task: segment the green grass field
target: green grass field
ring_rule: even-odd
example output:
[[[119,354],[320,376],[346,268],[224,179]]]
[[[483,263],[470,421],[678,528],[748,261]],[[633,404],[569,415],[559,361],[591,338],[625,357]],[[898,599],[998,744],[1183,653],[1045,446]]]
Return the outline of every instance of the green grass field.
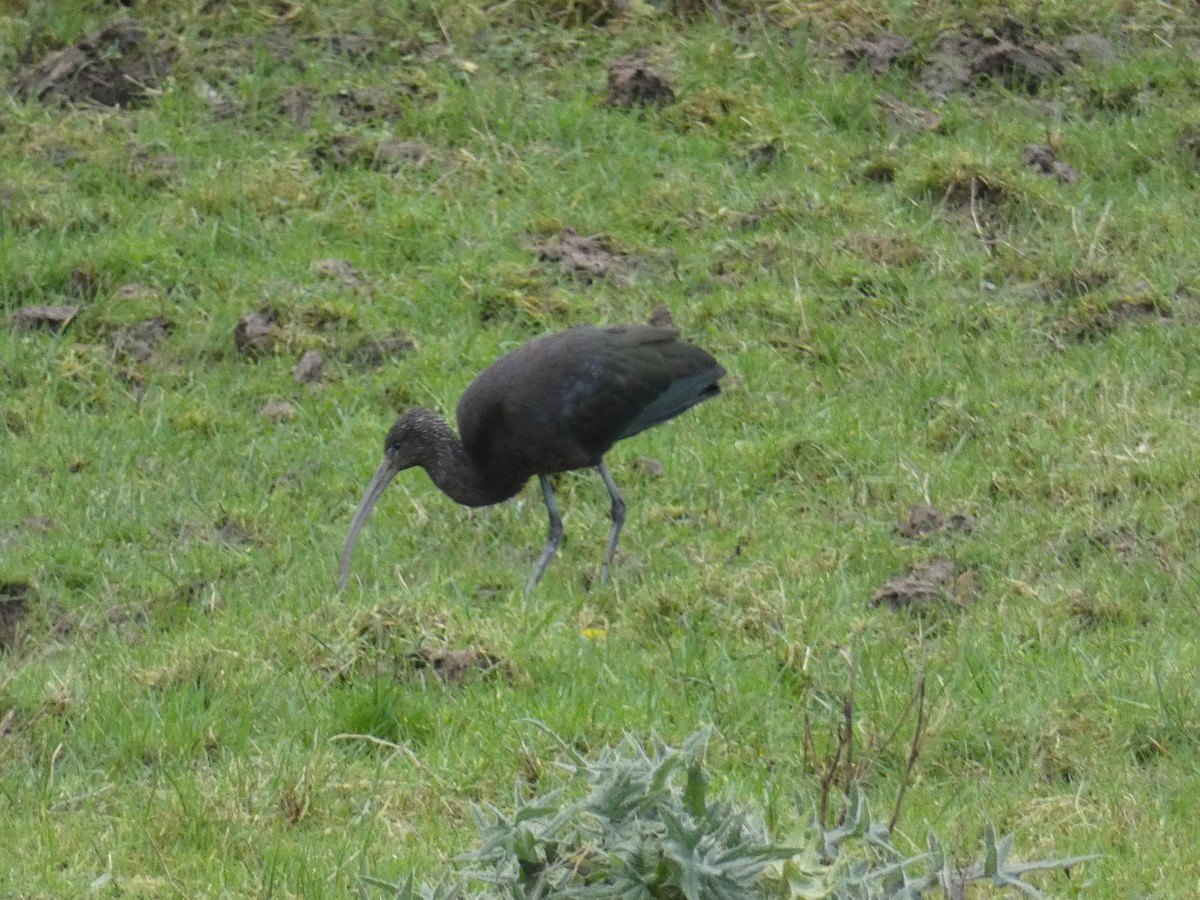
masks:
[[[598,3],[311,3],[173,4],[133,2],[145,39],[83,47],[89,65],[72,83],[39,64],[113,20],[117,3],[16,3],[0,20],[0,551],[0,894],[6,897],[340,896],[363,876],[435,878],[474,838],[472,803],[510,804],[514,779],[543,791],[557,784],[555,741],[525,720],[536,718],[584,751],[655,730],[674,744],[711,722],[710,762],[726,795],[757,805],[781,832],[802,822],[843,723],[843,701],[853,684],[856,775],[878,808],[889,809],[903,780],[914,723],[906,709],[924,672],[928,723],[896,833],[897,846],[921,848],[931,826],[967,860],[987,820],[1016,835],[1018,856],[1104,855],[1073,872],[1039,880],[1052,896],[1185,897],[1200,892],[1200,614],[1200,330],[1200,32],[1185,4],[888,2],[678,4],[680,15],[640,1],[594,25]],[[576,324],[643,321],[658,302],[729,370],[723,396],[616,448],[607,460],[630,505],[612,584],[594,585],[608,528],[608,500],[594,472],[557,480],[568,537],[536,593],[520,596],[546,532],[536,484],[508,504],[468,514],[414,470],[389,487],[358,545],[350,590],[334,592],[344,532],[397,412],[421,404],[451,416],[460,391],[497,355],[536,335]],[[631,108],[608,105],[608,64],[636,52],[671,82],[674,102]],[[870,604],[882,584],[937,556],[955,567],[941,595]],[[565,228],[593,238],[599,276],[581,279],[552,252]],[[278,319],[259,353],[238,350],[238,318],[270,306]],[[967,520],[913,539],[896,531],[917,503]],[[842,52],[887,31],[912,44],[848,70]],[[64,93],[104,81],[132,93],[127,109]],[[433,664],[463,650],[496,664],[444,679]],[[77,308],[59,332],[17,311],[34,304]],[[1047,144],[1078,177],[1026,165],[1028,144]],[[327,361],[318,387],[293,381],[300,355],[315,348]]]

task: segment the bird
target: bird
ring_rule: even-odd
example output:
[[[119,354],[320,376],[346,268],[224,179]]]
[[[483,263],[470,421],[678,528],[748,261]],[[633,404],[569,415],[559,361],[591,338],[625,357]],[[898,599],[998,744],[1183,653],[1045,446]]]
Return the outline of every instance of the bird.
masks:
[[[616,443],[677,416],[693,406],[720,393],[719,380],[726,371],[707,351],[684,341],[664,307],[659,307],[649,323],[605,327],[581,326],[540,336],[499,358],[475,378],[462,395],[456,409],[458,436],[440,415],[426,408],[412,408],[400,415],[385,437],[383,459],[368,485],[351,522],[342,553],[340,588],[346,588],[354,545],[379,496],[399,472],[421,466],[436,486],[455,502],[471,507],[493,505],[515,496],[536,474],[550,520],[547,539],[524,593],[533,592],[562,541],[563,527],[549,475],[586,468],[596,468],[611,498],[611,523],[601,574],[601,585],[606,584],[625,516],[626,504],[603,458]]]

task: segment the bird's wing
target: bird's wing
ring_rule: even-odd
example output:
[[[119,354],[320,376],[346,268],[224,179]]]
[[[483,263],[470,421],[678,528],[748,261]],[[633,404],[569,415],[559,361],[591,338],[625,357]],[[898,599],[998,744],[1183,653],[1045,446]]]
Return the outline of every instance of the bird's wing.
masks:
[[[618,441],[669,419],[718,391],[716,381],[725,372],[706,351],[679,341],[676,329],[641,325],[597,329],[598,336],[592,340],[578,362],[564,372],[561,387],[567,400],[561,412],[574,434],[590,451],[601,454]]]

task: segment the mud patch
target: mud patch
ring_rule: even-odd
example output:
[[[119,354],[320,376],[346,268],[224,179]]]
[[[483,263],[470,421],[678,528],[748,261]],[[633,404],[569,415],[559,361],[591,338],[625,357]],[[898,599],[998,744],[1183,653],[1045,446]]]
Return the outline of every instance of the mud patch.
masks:
[[[404,111],[404,104],[401,100],[413,100],[421,94],[417,84],[402,82],[389,85],[388,89],[377,87],[351,87],[339,89],[333,97],[341,117],[349,123],[377,123],[393,119]]]
[[[424,165],[433,155],[429,146],[420,141],[384,138],[376,146],[371,167],[376,170],[393,173],[407,167],[418,167]]]
[[[943,118],[939,113],[905,103],[890,95],[883,95],[876,99],[876,106],[882,111],[887,126],[894,131],[911,131],[915,130],[930,131],[936,130],[942,124]]]
[[[295,419],[298,413],[293,404],[287,401],[270,401],[259,410],[259,414],[272,422],[277,424]]]
[[[1075,168],[1058,159],[1056,149],[1049,144],[1030,144],[1025,147],[1023,153],[1023,162],[1025,166],[1043,175],[1056,178],[1063,183],[1073,183],[1078,180],[1079,174]]]
[[[154,317],[116,331],[110,338],[113,355],[119,359],[147,362],[153,355],[156,349],[167,339],[174,329],[173,323],[162,317]]]
[[[340,133],[314,139],[309,151],[310,160],[318,170],[326,168],[338,170],[356,167],[366,167],[370,165],[374,157],[375,150],[367,140],[358,134],[348,133]]]
[[[1050,551],[1059,563],[1078,566],[1090,556],[1097,554],[1108,555],[1121,560],[1126,560],[1133,556],[1140,548],[1142,541],[1135,530],[1126,526],[1118,526],[1110,529],[1092,532],[1067,534],[1050,544]]]
[[[320,386],[325,362],[324,356],[316,349],[305,352],[293,370],[293,380],[298,384],[306,385],[311,388],[316,388]]]
[[[660,106],[671,104],[675,99],[675,93],[665,76],[649,66],[645,59],[635,56],[619,58],[610,63],[607,76],[608,94],[608,104],[613,107]]]
[[[974,521],[971,517],[960,514],[946,515],[929,504],[917,504],[911,507],[905,520],[897,525],[896,532],[905,539],[913,540],[935,533],[947,534],[957,532],[970,533],[974,526]]]
[[[413,670],[431,670],[443,681],[461,683],[474,673],[481,675],[487,675],[502,669],[504,664],[499,657],[478,649],[433,651],[424,648],[407,656],[407,661]]]
[[[904,574],[888,581],[878,589],[868,605],[871,609],[885,604],[894,611],[903,610],[920,613],[942,606],[960,610],[974,602],[978,594],[978,584],[976,576],[970,570],[960,571],[951,560],[943,557],[935,557],[915,564]]]
[[[347,260],[336,258],[315,260],[310,267],[311,271],[320,278],[340,282],[348,287],[358,290],[367,287],[367,282],[363,273]]]
[[[919,78],[920,85],[931,96],[944,98],[980,83],[995,81],[1010,89],[1036,94],[1046,82],[1062,73],[1063,67],[1059,50],[1047,44],[1030,40],[1019,25],[1011,23],[999,34],[991,31],[981,34],[965,31],[943,32],[934,42],[930,58]]]
[[[73,46],[50,53],[37,64],[18,74],[10,85],[17,96],[26,101],[78,103],[93,103],[114,107],[131,107],[148,101],[157,91],[174,60],[174,52],[163,42],[151,46],[146,28],[134,18],[121,17],[85,37]]]
[[[30,611],[29,595],[30,585],[20,582],[0,583],[0,652],[4,652],[14,646],[22,633]]]
[[[270,352],[273,348],[278,337],[277,314],[273,307],[267,306],[256,312],[245,314],[239,320],[234,332],[234,343],[239,353],[251,358],[256,358]]]
[[[646,456],[634,458],[631,464],[634,469],[650,478],[654,479],[661,478],[665,473],[665,467],[662,462],[657,459]]]
[[[317,95],[316,90],[308,85],[295,85],[285,89],[278,99],[277,106],[279,113],[287,119],[296,129],[306,129],[311,121]]]
[[[1086,67],[1104,67],[1118,62],[1119,57],[1112,43],[1100,33],[1088,32],[1066,36],[1060,43],[1061,52],[1074,64]]]
[[[648,320],[648,324],[655,327],[674,328],[676,327],[672,314],[668,306],[660,303],[654,307]]]
[[[400,357],[417,349],[415,341],[401,330],[382,338],[366,337],[349,353],[349,360],[352,364],[365,368],[378,368],[387,362]]]
[[[540,260],[557,263],[564,273],[572,278],[585,284],[609,277],[624,282],[634,267],[629,257],[617,251],[607,239],[601,236],[580,236],[573,228],[563,228],[559,234],[535,248]]]
[[[843,67],[847,72],[860,68],[875,75],[884,75],[895,65],[911,62],[915,47],[912,41],[898,35],[884,33],[877,36],[858,40],[843,49],[840,54]]]
[[[56,333],[63,331],[75,317],[78,311],[78,307],[44,305],[31,305],[16,310],[10,317],[10,323],[13,330],[18,332],[41,329]]]
[[[1054,325],[1053,331],[1059,337],[1080,343],[1103,338],[1124,327],[1137,324],[1147,324],[1163,326],[1173,324],[1175,320],[1170,308],[1149,297],[1130,296],[1119,299],[1102,309],[1091,309],[1085,308],[1069,314]]]

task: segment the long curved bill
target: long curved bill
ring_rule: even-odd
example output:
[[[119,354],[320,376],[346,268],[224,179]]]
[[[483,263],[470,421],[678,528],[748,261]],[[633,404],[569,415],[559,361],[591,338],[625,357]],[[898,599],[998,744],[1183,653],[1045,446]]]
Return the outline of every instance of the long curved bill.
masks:
[[[340,589],[345,589],[348,583],[350,562],[356,540],[380,495],[401,469],[386,456],[372,478],[368,486],[351,522],[341,557]]]

